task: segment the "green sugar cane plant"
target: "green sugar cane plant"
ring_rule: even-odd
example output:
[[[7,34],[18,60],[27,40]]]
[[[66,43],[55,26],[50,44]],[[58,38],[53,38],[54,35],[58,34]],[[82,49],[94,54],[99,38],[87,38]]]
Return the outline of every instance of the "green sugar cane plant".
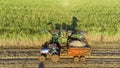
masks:
[[[54,0],[56,1],[44,0],[22,0],[17,1],[15,0],[0,0],[0,38],[3,39],[8,39],[6,38],[13,39],[19,39],[17,38],[23,39],[27,38],[33,40],[31,39],[37,38],[35,39],[39,38],[43,39],[43,41],[47,39],[47,35],[49,39],[51,37],[47,34],[49,33],[40,34],[40,30],[43,29],[49,30],[50,31],[55,29],[55,24],[60,24],[62,25],[63,23],[71,26],[72,18],[75,17],[79,20],[76,27],[77,30],[84,30],[89,32],[89,34],[93,35],[93,36],[97,34],[98,35],[102,35],[101,37],[115,35],[119,36],[120,34],[120,24],[119,26],[120,18],[120,0],[115,0],[117,1],[111,0],[73,0],[75,1],[69,0]],[[47,25],[48,23],[53,23],[48,25]]]

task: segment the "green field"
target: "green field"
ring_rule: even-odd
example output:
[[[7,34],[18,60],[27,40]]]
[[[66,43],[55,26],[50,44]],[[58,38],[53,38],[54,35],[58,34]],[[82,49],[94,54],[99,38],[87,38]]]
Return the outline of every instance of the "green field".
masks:
[[[46,34],[41,35],[40,33],[40,29],[45,29],[50,30],[54,29],[55,24],[62,24],[64,23],[68,25],[71,25],[74,16],[77,20],[78,20],[76,29],[79,30],[83,30],[88,31],[89,34],[94,35],[105,35],[109,36],[110,35],[114,35],[119,36],[120,34],[120,0],[0,0],[0,39],[7,40],[11,39],[16,40],[35,40],[46,39]],[[50,23],[52,24],[49,24]]]

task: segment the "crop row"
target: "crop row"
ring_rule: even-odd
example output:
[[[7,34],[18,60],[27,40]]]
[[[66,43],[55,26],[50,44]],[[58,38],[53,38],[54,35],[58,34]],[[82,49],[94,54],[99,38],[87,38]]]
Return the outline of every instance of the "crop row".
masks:
[[[120,23],[119,25],[120,19],[120,7],[119,0],[113,1],[115,0],[85,0],[87,1],[81,0],[73,0],[75,1],[67,0],[57,0],[53,1],[49,0],[27,0],[22,0],[18,1],[14,0],[9,0],[3,1],[5,0],[0,0],[0,37],[3,38],[14,38],[16,36],[20,36],[24,38],[25,37],[29,38],[29,36],[34,38],[34,34],[37,38],[38,37],[41,29],[51,30],[55,29],[56,24],[62,25],[60,24],[72,25],[72,23],[77,23],[77,26],[75,26],[75,29],[80,30],[85,30],[94,35],[94,34],[116,35],[120,35]],[[73,28],[71,27],[65,27],[68,28]]]

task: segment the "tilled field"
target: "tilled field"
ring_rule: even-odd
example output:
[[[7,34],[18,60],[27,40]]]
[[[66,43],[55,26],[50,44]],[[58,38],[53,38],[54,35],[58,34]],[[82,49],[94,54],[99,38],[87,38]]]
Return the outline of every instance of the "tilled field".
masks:
[[[120,49],[93,49],[92,52],[92,56],[88,56],[86,62],[84,63],[80,62],[76,63],[73,62],[73,59],[61,59],[59,62],[55,63],[53,62],[49,59],[48,59],[43,63],[38,60],[38,56],[40,55],[39,50],[40,49],[1,49],[0,52],[0,68],[36,68],[41,67],[50,68],[48,67],[53,68],[59,67],[63,68],[64,66],[64,68],[68,67],[68,68],[72,67],[75,68],[73,67],[84,68],[104,68],[102,67],[107,68],[120,68]]]
[[[40,49],[1,49],[0,52],[0,56],[1,58],[8,57],[35,57],[40,56]],[[120,56],[120,49],[92,49],[92,56]]]
[[[76,67],[80,67],[84,68],[82,67],[89,68],[101,68],[105,67],[103,68],[107,67],[105,68],[111,68],[109,67],[114,68],[119,68],[120,66],[120,58],[96,58],[98,59],[94,58],[88,58],[86,62],[84,63],[80,62],[76,63],[73,62],[73,59],[61,59],[59,62],[55,63],[53,62],[49,59],[43,63],[41,61],[41,64],[37,58],[21,58],[23,59],[18,58],[16,59],[0,59],[0,68],[39,68],[37,67],[43,68],[41,67],[49,68],[49,67],[53,68],[54,66],[54,68],[59,67],[63,68],[64,67],[70,67],[68,68],[73,67],[73,68]]]

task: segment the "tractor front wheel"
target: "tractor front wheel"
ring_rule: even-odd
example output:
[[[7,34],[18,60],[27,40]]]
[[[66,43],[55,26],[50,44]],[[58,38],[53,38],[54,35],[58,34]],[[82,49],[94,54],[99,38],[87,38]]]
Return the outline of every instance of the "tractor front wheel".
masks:
[[[45,56],[42,56],[42,54],[39,58],[40,61],[43,62],[45,61]]]

